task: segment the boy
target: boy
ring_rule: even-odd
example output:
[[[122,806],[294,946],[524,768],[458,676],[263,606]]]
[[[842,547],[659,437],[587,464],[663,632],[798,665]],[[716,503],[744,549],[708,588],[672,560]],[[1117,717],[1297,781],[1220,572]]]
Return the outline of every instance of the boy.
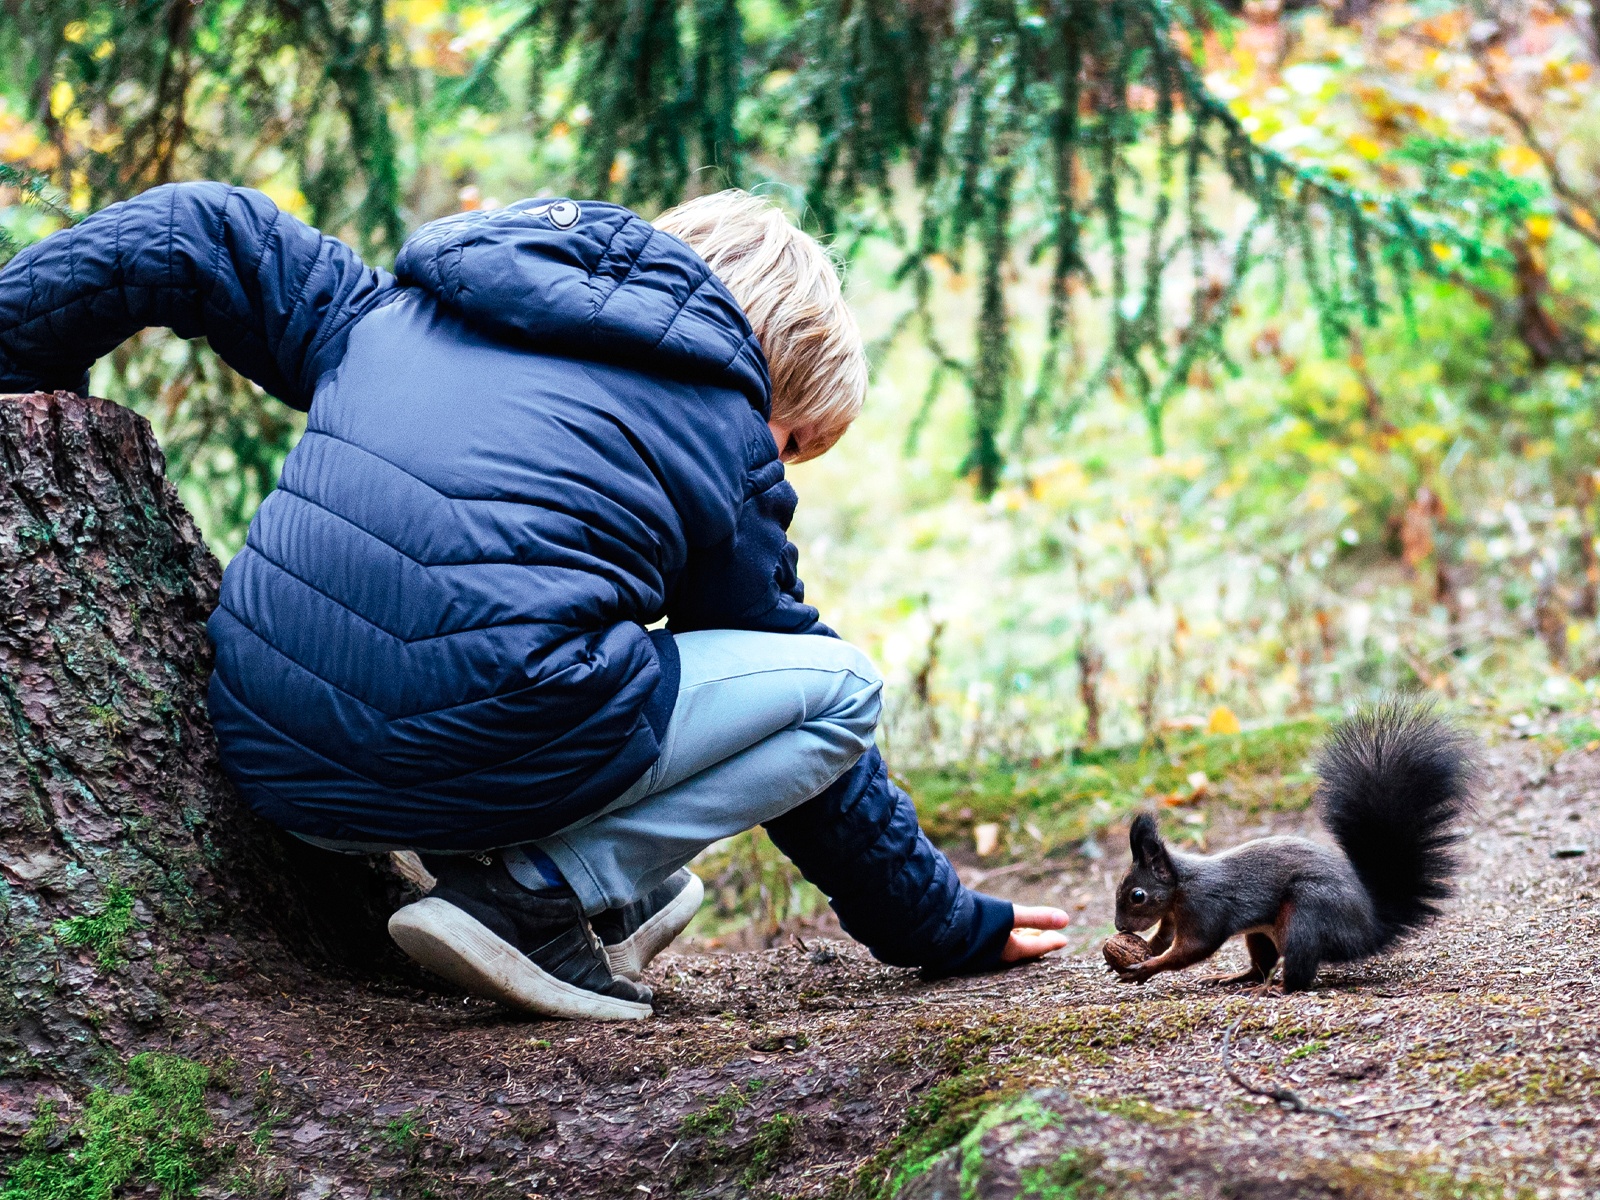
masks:
[[[0,276],[0,390],[78,389],[95,359],[148,324],[203,337],[236,369],[310,419],[228,571],[209,628],[217,656],[208,701],[227,772],[253,810],[297,836],[344,851],[416,848],[439,881],[431,896],[394,914],[390,933],[413,958],[478,994],[542,1015],[618,1019],[649,1016],[651,993],[637,975],[692,917],[701,887],[684,866],[708,843],[758,824],[830,898],[843,926],[883,960],[940,974],[983,969],[1058,949],[1065,913],[1013,906],[966,890],[925,837],[873,745],[882,682],[864,656],[834,636],[805,603],[787,530],[796,500],[782,465],[826,452],[859,412],[867,380],[862,346],[826,253],[765,203],[736,191],[693,201],[650,224],[614,204],[543,200],[435,220],[406,242],[392,276],[287,215],[256,191],[205,183],[161,186],[24,250]]]

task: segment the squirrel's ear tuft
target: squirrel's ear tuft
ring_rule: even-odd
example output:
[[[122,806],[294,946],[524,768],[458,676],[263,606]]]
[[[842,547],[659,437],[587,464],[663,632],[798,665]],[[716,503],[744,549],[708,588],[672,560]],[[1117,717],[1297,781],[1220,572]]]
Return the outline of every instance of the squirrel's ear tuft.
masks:
[[[1135,859],[1148,864],[1151,858],[1151,851],[1161,849],[1161,841],[1154,818],[1149,813],[1140,813],[1131,824],[1129,836],[1130,848]]]
[[[1136,817],[1130,828],[1130,847],[1136,865],[1153,870],[1164,876],[1170,875],[1172,871],[1171,861],[1166,848],[1159,834],[1155,819],[1150,814],[1142,813]]]

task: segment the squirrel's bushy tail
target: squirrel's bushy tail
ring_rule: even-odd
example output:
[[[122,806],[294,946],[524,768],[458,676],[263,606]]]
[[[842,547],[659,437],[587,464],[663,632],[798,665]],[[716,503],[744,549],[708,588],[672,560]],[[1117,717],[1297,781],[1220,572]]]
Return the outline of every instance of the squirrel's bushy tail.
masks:
[[[1322,820],[1351,863],[1374,904],[1379,942],[1368,952],[1376,952],[1439,915],[1438,902],[1450,895],[1458,864],[1454,849],[1461,836],[1454,824],[1470,807],[1476,764],[1471,739],[1439,717],[1425,704],[1396,700],[1360,713],[1337,727],[1319,756],[1317,801]]]

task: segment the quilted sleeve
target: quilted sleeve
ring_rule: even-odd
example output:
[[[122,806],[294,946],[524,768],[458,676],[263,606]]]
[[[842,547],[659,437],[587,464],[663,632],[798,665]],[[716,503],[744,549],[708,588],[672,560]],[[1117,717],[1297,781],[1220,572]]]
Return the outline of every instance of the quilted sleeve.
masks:
[[[805,589],[797,571],[798,551],[786,536],[798,501],[794,488],[783,478],[782,464],[775,459],[753,477],[751,494],[741,507],[733,533],[720,543],[692,552],[683,577],[673,595],[668,628],[674,633],[715,628],[835,636],[835,632],[820,622],[817,610],[804,602]]]
[[[0,391],[86,390],[88,370],[95,360],[144,327],[165,326],[185,338],[204,337],[229,365],[293,408],[309,408],[318,377],[338,361],[349,325],[396,286],[389,273],[366,266],[351,249],[283,212],[261,192],[213,183],[183,183],[162,186],[110,207],[20,252],[0,274]]]
[[[775,844],[829,899],[843,929],[884,962],[897,966],[920,967],[928,978],[995,969],[1013,924],[1013,905],[962,886],[952,865],[921,831],[911,800],[892,780],[876,747],[838,781],[816,797],[764,826]]]

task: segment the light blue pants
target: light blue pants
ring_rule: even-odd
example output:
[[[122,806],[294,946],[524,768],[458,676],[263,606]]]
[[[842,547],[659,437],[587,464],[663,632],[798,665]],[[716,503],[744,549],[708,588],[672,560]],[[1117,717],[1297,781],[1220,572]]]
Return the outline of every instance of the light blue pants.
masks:
[[[872,744],[881,706],[882,679],[866,656],[848,643],[829,637],[717,630],[678,635],[681,664],[680,694],[664,735],[661,757],[630,789],[603,810],[536,843],[557,864],[588,915],[623,906],[657,885],[712,843],[775,818],[818,794],[847,771]]]

